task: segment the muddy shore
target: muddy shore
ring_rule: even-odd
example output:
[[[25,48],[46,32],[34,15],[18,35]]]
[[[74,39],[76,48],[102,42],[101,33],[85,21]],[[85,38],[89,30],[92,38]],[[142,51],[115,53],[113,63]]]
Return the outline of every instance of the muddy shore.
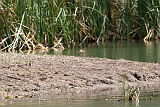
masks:
[[[33,54],[28,55],[8,53],[0,53],[0,88],[11,94],[14,97],[18,96],[22,96],[22,98],[26,98],[49,99],[79,99],[94,98],[106,95],[113,96],[122,94],[122,82],[124,77],[126,81],[130,86],[139,86],[141,91],[152,91],[160,89],[160,63],[149,63],[123,60],[123,59],[118,60],[114,60],[103,58],[89,58],[83,57],[65,56],[43,55],[31,55]]]

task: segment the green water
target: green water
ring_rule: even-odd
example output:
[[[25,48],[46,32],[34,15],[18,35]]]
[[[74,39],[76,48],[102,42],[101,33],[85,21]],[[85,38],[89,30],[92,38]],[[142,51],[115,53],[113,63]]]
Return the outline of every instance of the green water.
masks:
[[[76,46],[72,48],[63,50],[64,51],[56,51],[52,49],[51,50],[42,52],[43,51],[36,52],[39,54],[51,54],[66,55],[75,56],[92,57],[108,58],[113,59],[124,59],[137,61],[148,62],[152,62],[159,63],[160,61],[160,43],[159,41],[155,42],[150,42],[146,43],[142,41],[117,41],[113,42],[107,42],[104,44],[98,44],[100,45],[95,44],[91,44],[82,46],[83,47]],[[81,49],[82,49],[86,52],[82,53],[78,53],[78,51]]]
[[[0,107],[159,107],[160,105],[160,99],[156,99],[149,101],[151,100],[140,100],[140,102],[141,103],[137,104],[133,102],[132,103],[130,102],[126,102],[120,101],[122,102],[112,101],[106,101],[105,99],[101,100],[103,99],[99,100],[80,100],[64,101],[24,101],[26,102],[21,101],[11,102],[6,104],[0,105]]]

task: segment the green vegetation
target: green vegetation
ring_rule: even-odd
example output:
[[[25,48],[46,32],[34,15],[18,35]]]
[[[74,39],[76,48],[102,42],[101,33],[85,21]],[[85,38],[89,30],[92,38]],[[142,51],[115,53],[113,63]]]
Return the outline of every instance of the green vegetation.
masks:
[[[0,88],[0,99],[12,99],[14,97],[8,92],[7,92],[4,90]]]
[[[125,100],[130,101],[136,101],[134,102],[139,103],[139,100],[140,90],[138,86],[136,87],[130,87],[130,86],[126,84],[126,81],[123,77],[123,83],[122,81],[123,88],[122,86],[123,90],[123,96],[124,98],[119,100],[119,101],[122,100],[127,101]]]
[[[143,38],[148,34],[151,29],[152,33],[148,36],[158,39],[160,35],[160,0],[3,0],[0,6],[0,45],[2,49],[13,50],[17,49],[21,50],[24,49],[35,49],[38,44],[44,44],[40,47],[45,47],[47,46],[52,47],[57,43],[53,43],[61,38],[62,42],[65,47],[68,47],[76,43],[80,44],[84,42],[98,42],[103,41],[109,39],[113,40],[118,39],[139,39]]]

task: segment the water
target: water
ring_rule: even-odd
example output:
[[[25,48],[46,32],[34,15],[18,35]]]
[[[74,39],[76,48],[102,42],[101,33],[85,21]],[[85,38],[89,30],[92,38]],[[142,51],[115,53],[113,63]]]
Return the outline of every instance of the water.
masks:
[[[91,57],[107,58],[114,59],[124,59],[136,61],[147,62],[152,62],[159,63],[160,61],[160,43],[159,41],[155,42],[150,42],[146,43],[142,41],[116,41],[114,42],[107,42],[104,44],[98,44],[100,45],[95,44],[91,44],[84,46],[80,47],[76,46],[70,49],[66,49],[62,51],[56,51],[52,49],[48,51],[42,52],[43,51],[36,52],[39,54],[59,54],[73,56]],[[77,52],[81,49],[82,49],[86,52],[82,53],[79,53]]]
[[[10,105],[8,102],[5,106],[5,104],[0,104],[0,107],[159,107],[160,103],[160,99],[156,98],[156,99],[149,101],[151,100],[140,100],[140,102],[137,106],[136,103],[126,102],[120,101],[122,102],[112,101],[106,101],[105,99],[97,100],[80,100],[64,101],[24,101],[26,102],[20,101],[10,102]]]

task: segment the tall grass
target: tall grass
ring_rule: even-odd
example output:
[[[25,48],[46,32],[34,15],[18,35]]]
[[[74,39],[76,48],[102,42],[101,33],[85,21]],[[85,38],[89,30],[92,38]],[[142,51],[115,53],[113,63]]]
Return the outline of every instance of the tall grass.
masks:
[[[1,47],[5,49],[35,49],[35,45],[39,43],[50,47],[54,46],[54,41],[62,37],[63,44],[67,47],[75,42],[80,44],[84,42],[99,42],[103,40],[110,39],[120,39],[137,38],[141,38],[145,37],[148,33],[150,29],[154,31],[155,38],[159,38],[160,34],[160,0],[4,0],[0,6],[0,33]],[[24,19],[22,18],[24,14]],[[18,34],[18,30],[20,31]]]

